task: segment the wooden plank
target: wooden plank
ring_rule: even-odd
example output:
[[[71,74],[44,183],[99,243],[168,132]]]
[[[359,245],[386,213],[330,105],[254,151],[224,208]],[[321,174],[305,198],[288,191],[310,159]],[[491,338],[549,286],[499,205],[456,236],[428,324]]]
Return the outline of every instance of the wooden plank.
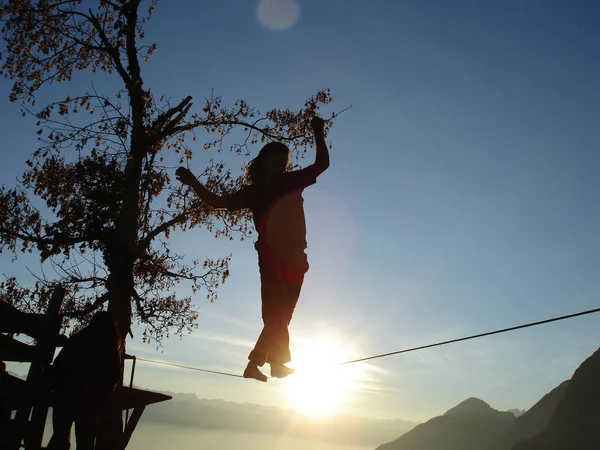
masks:
[[[43,338],[47,333],[48,316],[45,314],[30,314],[22,312],[7,303],[0,301],[0,332],[8,333],[12,334],[17,333],[21,333],[26,334],[34,338],[39,339]]]
[[[42,356],[42,354],[36,346],[29,345],[2,334],[0,334],[0,360],[4,361],[23,362],[33,362],[39,360]]]
[[[125,426],[125,429],[123,435],[123,449],[126,448],[137,425],[145,409],[145,406],[141,406],[134,409],[132,414]]]
[[[119,386],[115,391],[114,396],[114,407],[120,410],[132,409],[153,404],[158,403],[172,399],[172,397],[165,394],[121,386]]]
[[[172,396],[160,393],[121,386],[116,388],[110,400],[110,409],[122,411],[129,409],[133,409],[137,407],[145,406],[170,400]],[[48,397],[44,397],[44,403],[51,407],[55,405],[55,399],[50,396]]]

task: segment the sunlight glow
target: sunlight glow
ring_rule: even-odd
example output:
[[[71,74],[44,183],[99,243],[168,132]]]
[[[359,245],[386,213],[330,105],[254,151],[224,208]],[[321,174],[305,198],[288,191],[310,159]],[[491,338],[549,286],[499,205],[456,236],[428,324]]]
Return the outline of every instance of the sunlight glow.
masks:
[[[287,379],[286,392],[290,401],[290,406],[299,412],[315,417],[326,417],[342,411],[345,403],[353,391],[360,389],[361,384],[365,377],[364,368],[360,365],[353,365],[341,366],[336,363],[344,358],[348,353],[348,349],[341,340],[336,339],[330,336],[297,342],[293,347],[292,351],[296,373]]]
[[[265,27],[275,31],[279,31],[287,29],[294,25],[298,19],[300,12],[299,6],[296,0],[261,0],[257,8],[257,16],[261,24]]]

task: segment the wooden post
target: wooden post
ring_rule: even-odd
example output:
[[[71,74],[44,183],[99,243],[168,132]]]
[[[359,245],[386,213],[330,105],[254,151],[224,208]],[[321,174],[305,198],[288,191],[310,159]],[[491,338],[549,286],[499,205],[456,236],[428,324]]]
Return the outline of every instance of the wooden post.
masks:
[[[136,427],[145,409],[145,406],[141,406],[134,408],[134,409],[130,419],[126,422],[125,426],[125,430],[123,436],[123,449],[125,449],[129,443],[129,442]]]
[[[43,401],[36,401],[34,405],[25,405],[17,411],[16,419],[18,424],[28,428],[24,438],[26,450],[40,450],[48,411],[48,398],[40,398],[49,394],[51,389],[49,375],[47,370],[53,359],[61,326],[61,319],[60,315],[64,298],[66,292],[64,288],[56,287],[51,296],[46,313],[46,339],[40,340],[35,344],[39,351],[40,358],[31,363],[26,382],[35,392],[34,397]]]

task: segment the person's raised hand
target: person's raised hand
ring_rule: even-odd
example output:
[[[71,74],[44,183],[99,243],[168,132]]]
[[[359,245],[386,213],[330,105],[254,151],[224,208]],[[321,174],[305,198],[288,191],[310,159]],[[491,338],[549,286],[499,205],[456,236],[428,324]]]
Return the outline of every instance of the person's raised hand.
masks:
[[[310,124],[312,129],[315,134],[322,134],[324,129],[325,122],[321,117],[315,116],[311,119],[311,120]]]

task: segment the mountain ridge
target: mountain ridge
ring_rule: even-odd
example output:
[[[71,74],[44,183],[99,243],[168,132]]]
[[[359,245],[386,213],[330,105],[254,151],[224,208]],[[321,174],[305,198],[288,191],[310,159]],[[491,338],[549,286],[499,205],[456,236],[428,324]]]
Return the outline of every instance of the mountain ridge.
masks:
[[[600,347],[576,369],[568,385],[564,396],[557,405],[544,430],[532,437],[515,445],[512,450],[561,450],[565,449],[582,450],[598,450],[600,446]]]
[[[571,379],[563,382],[546,394],[534,406],[516,418],[513,410],[502,412],[494,409],[484,401],[474,397],[470,397],[444,413],[418,426],[394,440],[379,446],[376,450],[578,450],[600,450],[600,347],[576,369]]]
[[[395,440],[379,446],[376,450],[452,450],[479,449],[486,448],[506,433],[516,419],[513,413],[506,411],[498,411],[482,400],[472,397],[452,408],[445,413],[417,426]]]
[[[513,425],[501,439],[492,445],[489,450],[511,450],[515,444],[522,440],[530,438],[545,429],[558,404],[564,397],[570,380],[566,380],[546,394],[533,406],[523,414],[516,419]]]

